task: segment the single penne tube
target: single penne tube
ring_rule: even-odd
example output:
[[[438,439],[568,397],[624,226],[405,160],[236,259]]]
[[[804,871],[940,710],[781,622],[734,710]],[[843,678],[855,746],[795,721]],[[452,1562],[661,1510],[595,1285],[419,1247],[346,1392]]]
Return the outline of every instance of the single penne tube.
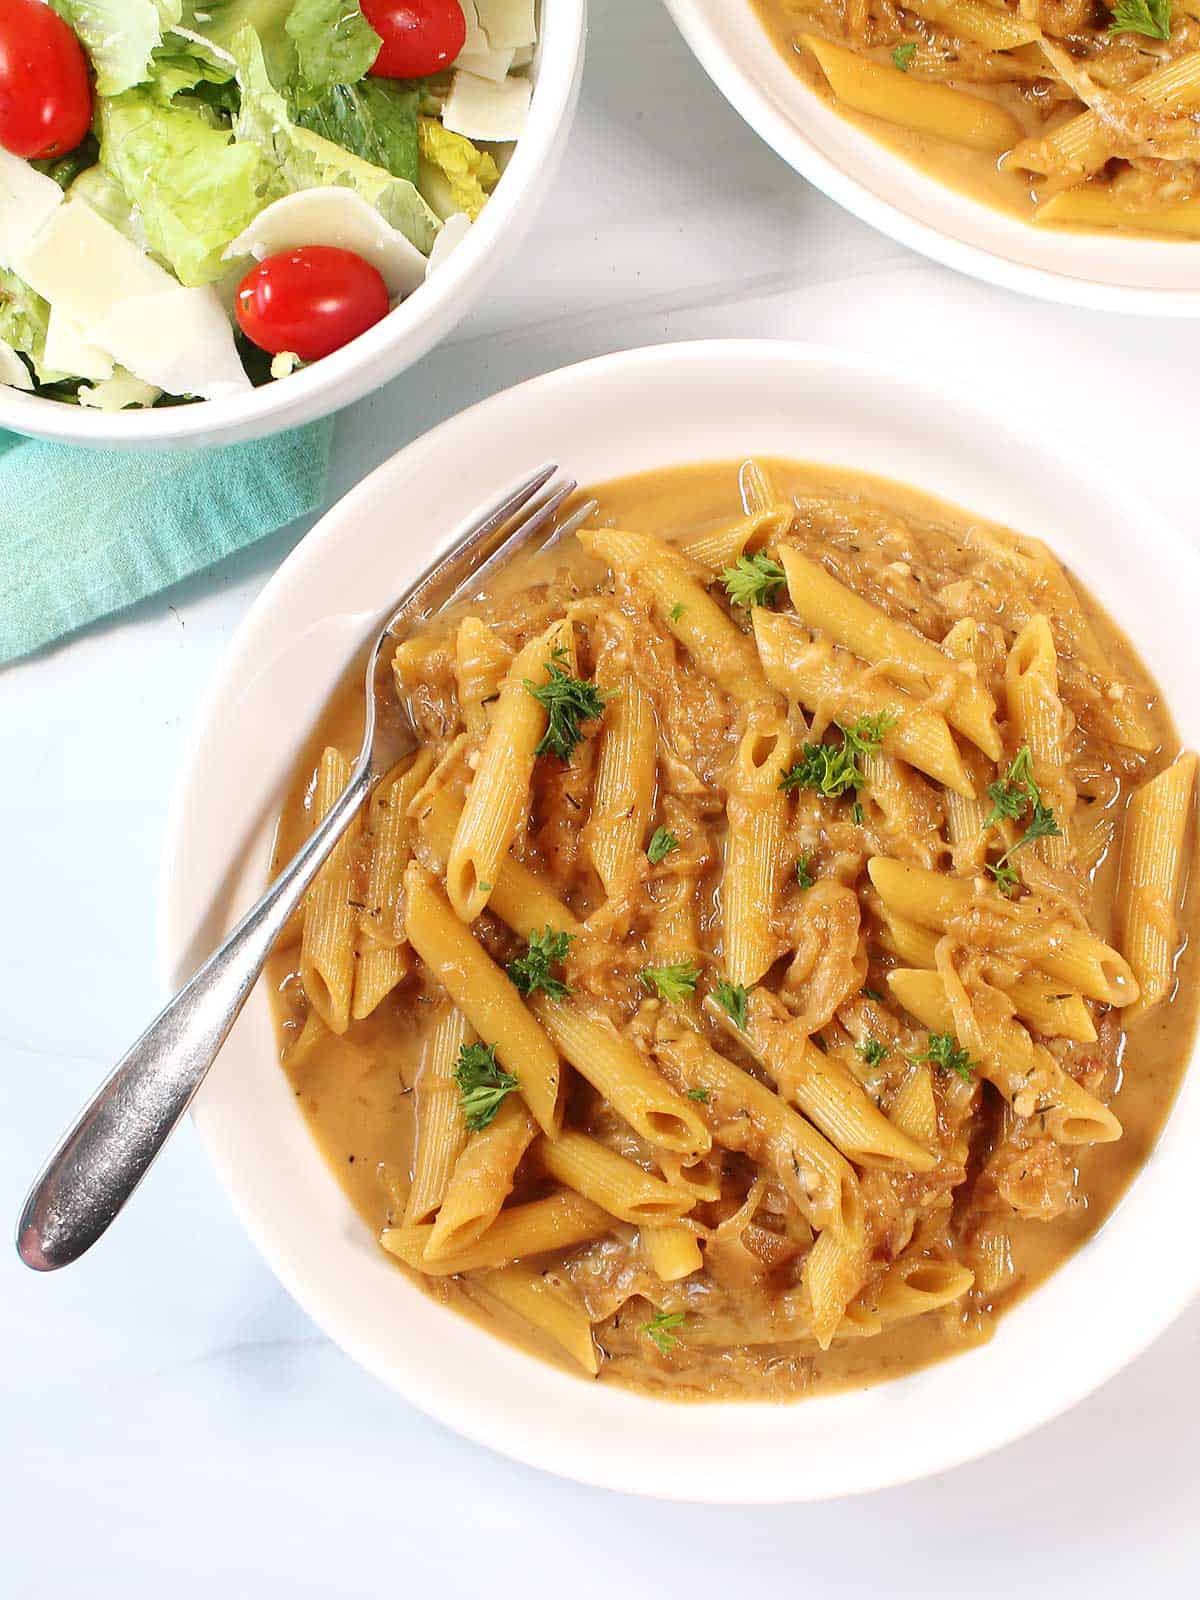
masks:
[[[472,1290],[497,1301],[560,1347],[592,1377],[599,1373],[599,1356],[586,1312],[570,1285],[558,1274],[546,1274],[537,1268],[516,1263],[489,1272],[471,1284]]]
[[[770,546],[788,531],[794,516],[793,507],[776,501],[733,522],[688,540],[682,548],[689,559],[717,574],[732,566],[741,555]]]
[[[1173,205],[1133,208],[1123,203],[1110,185],[1087,183],[1055,193],[1036,208],[1033,219],[1036,224],[1093,228],[1109,227],[1192,238],[1200,237],[1200,197],[1194,197]]]
[[[679,1219],[694,1207],[694,1198],[580,1131],[566,1130],[555,1140],[538,1140],[536,1156],[549,1175],[600,1205],[612,1215],[636,1225],[659,1225]]]
[[[632,673],[624,673],[614,678],[599,675],[601,687],[613,691],[601,732],[589,818],[583,829],[583,841],[607,895],[611,896],[642,854],[654,800],[657,771],[657,729],[653,703]]]
[[[691,1093],[705,1097],[694,1102],[704,1114],[713,1139],[727,1149],[740,1150],[772,1171],[806,1220],[818,1231],[830,1227],[854,1243],[864,1235],[864,1202],[854,1169],[835,1147],[779,1095],[718,1053],[697,1031],[677,1017],[663,1014],[658,1021],[653,1047],[656,1059]]]
[[[800,624],[785,615],[757,608],[753,612],[754,637],[768,682],[812,712],[832,713],[838,720],[850,723],[863,716],[883,716],[895,719],[883,735],[882,750],[908,762],[939,782],[969,797],[975,793],[945,718],[939,713],[930,711],[898,687],[874,677],[844,650],[837,650],[826,641],[816,641]]]
[[[1048,1037],[1061,1037],[1080,1042],[1094,1042],[1097,1037],[1095,1025],[1081,994],[1064,989],[1045,973],[1030,969],[1016,977],[997,977],[988,971],[988,981],[1008,995],[1018,1016]],[[885,912],[889,942],[895,953],[906,965],[932,968],[936,967],[936,949],[940,936],[937,931]]]
[[[306,900],[300,958],[301,983],[309,1003],[332,1033],[341,1034],[349,1028],[354,977],[355,912],[352,876],[352,849],[361,825],[358,818],[352,821],[319,872]],[[350,763],[340,751],[330,747],[323,752],[317,772],[312,804],[314,826],[322,822],[349,782]]]
[[[785,717],[772,707],[752,710],[749,724],[737,748],[727,778],[727,826],[721,896],[724,966],[728,981],[748,986],[757,983],[781,952],[783,944],[770,925],[779,899],[780,866],[787,823],[787,798],[780,787],[780,774],[791,764],[792,738]]]
[[[901,1256],[887,1271],[879,1282],[864,1297],[867,1307],[886,1326],[922,1315],[962,1299],[974,1285],[974,1272],[960,1264],[917,1255]]]
[[[495,1268],[529,1257],[567,1249],[610,1233],[614,1220],[603,1209],[573,1191],[560,1190],[542,1199],[503,1209],[484,1235],[463,1249],[430,1263],[424,1254],[433,1230],[430,1223],[383,1228],[379,1243],[411,1267],[428,1275],[446,1276]]]
[[[588,550],[604,560],[630,583],[636,583],[649,594],[659,619],[687,651],[701,672],[738,702],[751,702],[769,696],[752,644],[694,575],[683,552],[652,535],[609,529],[581,531],[578,539]]]
[[[446,889],[452,907],[463,922],[474,921],[487,905],[522,817],[527,814],[536,747],[547,729],[547,714],[525,684],[547,682],[554,650],[571,648],[571,624],[558,622],[524,646],[508,670],[457,825],[446,866]]]
[[[819,1234],[805,1260],[801,1284],[809,1300],[811,1332],[822,1350],[829,1348],[842,1321],[847,1307],[863,1287],[866,1271],[865,1255],[861,1245],[855,1246],[831,1229]]]
[[[1175,962],[1179,947],[1178,910],[1188,853],[1187,846],[1192,816],[1197,763],[1196,754],[1186,751],[1161,773],[1135,790],[1126,812],[1118,891],[1119,941],[1142,989],[1138,1002],[1125,1013],[1124,1022],[1138,1018],[1168,997],[1174,984]]]
[[[1066,865],[1070,850],[1068,832],[1075,805],[1075,789],[1066,772],[1066,712],[1059,693],[1056,647],[1048,618],[1037,613],[1021,629],[1009,650],[1005,670],[1005,694],[1011,737],[1016,748],[1028,747],[1032,758],[1034,776],[1043,800],[1053,811],[1060,832],[1037,839],[1029,847],[1041,859],[1055,866]]]
[[[372,845],[364,907],[358,914],[358,945],[352,995],[352,1018],[358,1021],[370,1014],[406,975],[411,965],[411,953],[404,939],[402,899],[403,874],[411,853],[411,841],[414,829],[406,810],[413,795],[427,777],[433,762],[432,751],[422,750],[405,770],[388,774],[377,786],[369,806],[367,831]]]
[[[1035,898],[1013,903],[975,880],[955,878],[880,856],[868,861],[868,871],[888,914],[945,932],[955,920],[973,911],[991,910],[996,915],[998,927],[1008,925],[1001,942],[997,933],[996,951],[1025,960],[1066,988],[1115,1006],[1128,1006],[1138,998],[1138,984],[1125,957],[1094,935],[1046,915]]]
[[[441,1204],[460,1153],[469,1136],[461,1108],[461,1093],[453,1075],[462,1048],[475,1037],[463,1013],[451,1005],[444,1005],[424,1040],[421,1060],[415,1082],[416,1134],[413,1176],[404,1215],[407,1224],[428,1222]]]
[[[517,1166],[535,1136],[536,1126],[525,1104],[509,1095],[488,1125],[469,1137],[453,1169],[426,1248],[426,1259],[433,1261],[462,1250],[479,1238],[496,1218],[513,1187]]]
[[[555,1049],[522,1002],[517,990],[456,915],[430,875],[414,861],[406,871],[406,928],[410,943],[435,978],[462,1012],[486,1045],[494,1046],[501,1066],[518,1079],[521,1095],[543,1132],[556,1137],[562,1121],[561,1068]]]
[[[836,98],[851,109],[918,132],[993,154],[1012,148],[1021,137],[1021,126],[1014,116],[995,102],[939,84],[918,80],[814,34],[801,34],[800,41],[814,54]]]
[[[986,50],[999,52],[1016,49],[1036,41],[1042,36],[1038,23],[986,0],[912,0],[905,9],[943,28],[950,34],[980,45]]]
[[[973,804],[946,788],[939,797],[907,764],[887,754],[881,749],[862,757],[860,764],[866,780],[865,793],[879,810],[881,829],[889,839],[895,839],[909,856],[931,867],[939,862],[946,849],[941,831],[945,803],[952,799],[964,805]]]
[[[640,1235],[641,1243],[651,1269],[662,1282],[677,1282],[703,1267],[703,1253],[696,1233],[683,1223],[664,1226],[647,1226],[642,1228]]]
[[[887,983],[895,999],[929,1031],[955,1035],[963,1046],[979,1053],[979,1072],[993,1083],[1019,1116],[1038,1119],[1053,1139],[1066,1146],[1111,1142],[1121,1137],[1121,1124],[1109,1108],[1069,1076],[1051,1052],[1036,1044],[1022,1026],[1010,1018],[980,1015],[977,1007],[972,1007],[970,1037],[949,996],[941,973],[901,968],[888,973]]]
[[[954,659],[934,642],[894,619],[794,548],[782,547],[779,557],[787,575],[789,596],[801,621],[881,670],[891,680],[920,699],[933,696],[948,723],[959,730],[993,760],[998,760],[1003,749],[996,723],[994,698],[976,675],[974,663]]]
[[[498,697],[512,660],[512,652],[486,623],[474,616],[466,616],[459,625],[455,638],[455,675],[460,712],[468,732],[479,733],[488,726],[486,703]]]
[[[780,1094],[799,1108],[843,1154],[860,1166],[881,1166],[925,1173],[936,1165],[936,1158],[893,1123],[879,1110],[847,1067],[834,1056],[827,1055],[792,1024],[789,1013],[775,996],[760,988],[749,997],[747,1025],[741,1039],[775,1080]]]
[[[560,1052],[642,1138],[652,1145],[694,1157],[709,1150],[712,1141],[699,1107],[671,1087],[647,1062],[635,1044],[620,1033],[606,1017],[588,1010],[581,1001],[573,999],[554,1000],[539,994],[530,1001],[532,1012]]]
[[[1081,179],[1100,171],[1112,154],[1113,137],[1096,111],[1086,110],[1058,127],[1050,134],[1020,141],[1006,159],[1006,164],[1039,174],[1069,174]],[[1183,113],[1200,104],[1200,51],[1192,51],[1165,63],[1127,87],[1126,94],[1153,107]]]
[[[932,1073],[928,1063],[912,1063],[906,1077],[893,1096],[889,1110],[892,1121],[913,1140],[927,1147],[934,1145],[938,1137],[938,1116],[932,1081]]]

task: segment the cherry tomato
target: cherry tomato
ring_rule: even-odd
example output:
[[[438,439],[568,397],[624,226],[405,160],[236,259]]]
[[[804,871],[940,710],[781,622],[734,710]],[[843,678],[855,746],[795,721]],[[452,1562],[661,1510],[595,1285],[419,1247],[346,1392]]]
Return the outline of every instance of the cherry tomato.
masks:
[[[0,146],[23,159],[41,159],[61,155],[75,148],[87,134],[92,114],[92,98],[87,59],[71,28],[41,0],[0,0]]]
[[[462,50],[466,37],[465,17],[458,0],[361,0],[361,9],[367,21],[384,42],[369,72],[378,76],[404,79],[429,75],[447,68]]]
[[[390,308],[385,282],[375,267],[353,252],[333,246],[303,246],[267,257],[248,272],[237,290],[236,309],[240,329],[254,344],[271,353],[292,352],[305,361],[316,360],[341,348],[384,317]]]

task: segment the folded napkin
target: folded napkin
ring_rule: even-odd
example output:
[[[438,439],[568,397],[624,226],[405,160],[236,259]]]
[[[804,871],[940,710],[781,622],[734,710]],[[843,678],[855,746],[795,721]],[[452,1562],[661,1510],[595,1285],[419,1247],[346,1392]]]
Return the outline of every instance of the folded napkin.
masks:
[[[325,491],[333,422],[327,419],[301,429],[252,442],[204,450],[106,451],[47,443],[0,431],[0,663],[8,662],[84,625],[160,591],[320,506]]]

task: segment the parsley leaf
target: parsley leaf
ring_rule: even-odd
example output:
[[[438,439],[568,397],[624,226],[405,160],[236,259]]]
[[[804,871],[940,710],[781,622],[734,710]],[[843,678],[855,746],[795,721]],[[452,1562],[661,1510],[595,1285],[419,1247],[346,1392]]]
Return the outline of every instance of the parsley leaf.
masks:
[[[1039,798],[1034,805],[1031,817],[1021,841],[1022,844],[1042,838],[1061,836],[1061,830],[1057,822],[1052,808],[1044,805]]]
[[[679,845],[679,839],[670,831],[661,825],[653,833],[646,849],[647,858],[652,865],[657,865],[670,853],[677,849]]]
[[[892,56],[893,65],[902,72],[908,71],[917,50],[916,42],[907,42],[898,45],[893,49]]]
[[[678,621],[682,616],[686,608],[682,602],[677,602],[670,607],[669,616],[671,621]]]
[[[764,605],[786,581],[785,570],[762,551],[750,556],[739,556],[733,566],[726,569],[721,575],[721,580],[732,603],[747,608]]]
[[[580,724],[602,717],[606,696],[593,682],[572,677],[561,665],[568,652],[560,646],[554,649],[546,665],[550,680],[540,685],[527,678],[523,686],[542,706],[548,717],[547,729],[535,749],[537,755],[552,753],[566,764],[570,761],[576,746],[584,738]]]
[[[1109,34],[1134,33],[1156,39],[1169,40],[1171,36],[1170,0],[1117,0],[1112,7],[1113,19],[1108,28]]]
[[[710,1090],[703,1088],[695,1088],[687,1091],[687,1098],[698,1102],[707,1104],[710,1097]]]
[[[886,735],[897,723],[898,718],[895,713],[884,711],[876,714],[860,716],[853,724],[837,724],[844,737],[847,746],[855,755],[871,755],[879,750]]]
[[[638,976],[648,992],[656,991],[661,999],[668,1002],[678,1003],[694,994],[699,974],[699,968],[693,960],[658,966],[645,966]]]
[[[852,820],[857,826],[863,823],[865,816],[864,808],[860,802],[856,801],[852,807],[851,814]]]
[[[798,857],[795,864],[795,874],[797,883],[802,890],[806,890],[812,887],[816,880],[811,868],[811,856],[806,854]]]
[[[496,1063],[496,1047],[477,1041],[461,1048],[454,1073],[461,1095],[461,1106],[468,1130],[475,1132],[487,1127],[493,1120],[505,1096],[520,1087],[518,1078],[502,1070]]]
[[[869,1038],[856,1046],[857,1052],[868,1066],[872,1068],[878,1067],[889,1054],[888,1046],[883,1042],[873,1038]]]
[[[748,990],[742,984],[731,984],[723,979],[717,982],[714,989],[714,997],[731,1018],[739,1029],[744,1030],[747,1025]]]
[[[993,803],[993,809],[984,822],[985,830],[1005,819],[1014,820],[1020,818],[1031,805],[1039,802],[1040,794],[1032,775],[1032,754],[1027,744],[1021,748],[1011,762],[1005,776],[988,785],[987,792]]]
[[[514,959],[507,967],[508,976],[523,996],[529,996],[540,988],[552,999],[559,1000],[571,993],[569,986],[551,973],[551,968],[565,959],[573,936],[547,925],[544,931],[531,933],[525,954]]]
[[[843,737],[842,747],[808,742],[803,747],[801,761],[782,774],[780,786],[785,791],[801,788],[812,789],[829,798],[837,798],[864,785],[866,780],[858,762],[859,757],[873,754],[880,748],[883,738],[898,720],[894,714],[886,711],[873,715],[864,715],[851,724],[835,723]]]
[[[640,1331],[646,1333],[655,1344],[661,1354],[666,1355],[672,1350],[678,1341],[678,1336],[672,1331],[684,1325],[686,1320],[684,1312],[675,1312],[669,1313],[659,1312],[648,1322],[643,1324]]]
[[[952,1071],[969,1083],[978,1064],[973,1061],[966,1049],[959,1045],[954,1035],[950,1033],[929,1033],[925,1051],[910,1058],[914,1064],[930,1063],[940,1072]]]

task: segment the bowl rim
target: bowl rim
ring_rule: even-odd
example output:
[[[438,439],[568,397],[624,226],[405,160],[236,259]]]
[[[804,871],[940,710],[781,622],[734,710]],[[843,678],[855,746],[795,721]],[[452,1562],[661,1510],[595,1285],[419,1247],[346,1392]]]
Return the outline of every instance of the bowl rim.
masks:
[[[201,1094],[192,1111],[201,1140],[243,1225],[284,1287],[322,1330],[367,1370],[427,1414],[468,1437],[520,1462],[600,1487],[692,1502],[735,1504],[791,1503],[865,1492],[905,1483],[972,1461],[1018,1439],[1065,1412],[1135,1359],[1200,1292],[1200,1267],[1167,1283],[1153,1304],[1131,1307],[1122,1340],[1055,1375],[1053,1398],[1032,1406],[1018,1396],[967,1444],[958,1443],[948,1451],[927,1440],[917,1442],[902,1471],[868,1460],[850,1476],[819,1487],[690,1480],[682,1489],[656,1475],[656,1463],[629,1463],[626,1471],[596,1466],[573,1445],[556,1449],[508,1415],[483,1417],[443,1389],[435,1398],[422,1386],[422,1372],[399,1372],[382,1357],[358,1318],[318,1287],[319,1273],[288,1254],[269,1215],[256,1203],[252,1181],[226,1146],[212,1103]],[[184,861],[187,804],[204,777],[210,730],[228,713],[256,660],[257,635],[309,567],[319,567],[347,524],[403,466],[417,474],[454,434],[484,425],[490,413],[519,399],[525,412],[534,397],[553,398],[556,391],[676,369],[676,379],[691,367],[730,366],[753,370],[758,384],[773,371],[825,370],[863,384],[883,382],[912,390],[936,382],[940,404],[976,417],[1001,417],[998,401],[863,355],[798,342],[769,340],[714,340],[652,346],[599,357],[534,377],[473,405],[420,436],[368,475],[331,509],[287,558],[252,604],[230,642],[196,719],[191,748],[177,784],[164,838],[158,896],[158,958],[165,982],[173,983],[189,937],[177,918],[176,891]],[[1114,508],[1119,526],[1149,532],[1194,592],[1200,583],[1200,555],[1153,504],[1127,490],[1081,446],[1065,446],[1056,428],[1022,417],[1019,430],[1050,438],[1051,453]],[[1102,1229],[1070,1259],[1078,1262],[1116,1222],[1168,1140],[1177,1163],[1181,1139],[1169,1137],[1185,1095],[1193,1118],[1200,1102],[1195,1053],[1182,1090],[1144,1165]],[[671,1413],[732,1413],[749,1437],[747,1418],[760,1411],[824,1413],[844,1400],[880,1393],[876,1388],[806,1399],[800,1407],[725,1401],[694,1408],[666,1403]],[[628,1392],[557,1374],[573,1390],[604,1394],[615,1415],[628,1407]],[[887,1391],[970,1362],[975,1350],[883,1386]],[[1036,1303],[1068,1269],[1066,1265],[1022,1304]],[[527,1368],[553,1372],[535,1357],[521,1355],[532,1388],[537,1384]],[[634,1397],[637,1407],[662,1408],[663,1402]],[[507,1349],[494,1335],[480,1333],[492,1348]]]
[[[1173,288],[1107,283],[1018,261],[955,236],[909,214],[903,207],[884,199],[822,151],[796,121],[785,115],[724,47],[710,18],[711,0],[663,0],[683,37],[715,86],[759,136],[797,172],[843,208],[877,230],[941,264],[988,283],[1064,305],[1152,317],[1200,318],[1200,277],[1195,288]],[[961,201],[988,213],[992,208],[932,176],[929,181],[949,190]],[[760,27],[748,0],[737,0],[755,27]],[[813,91],[797,77],[797,90],[808,96]],[[1141,240],[1148,249],[1163,241]]]
[[[236,396],[154,409],[106,413],[0,386],[0,427],[39,438],[83,446],[146,448],[201,446],[249,440],[326,417],[397,377],[437,345],[474,306],[531,225],[564,155],[582,80],[588,0],[555,0],[542,8],[536,71],[527,126],[491,199],[465,237],[429,279],[379,323],[345,347],[285,378]]]

